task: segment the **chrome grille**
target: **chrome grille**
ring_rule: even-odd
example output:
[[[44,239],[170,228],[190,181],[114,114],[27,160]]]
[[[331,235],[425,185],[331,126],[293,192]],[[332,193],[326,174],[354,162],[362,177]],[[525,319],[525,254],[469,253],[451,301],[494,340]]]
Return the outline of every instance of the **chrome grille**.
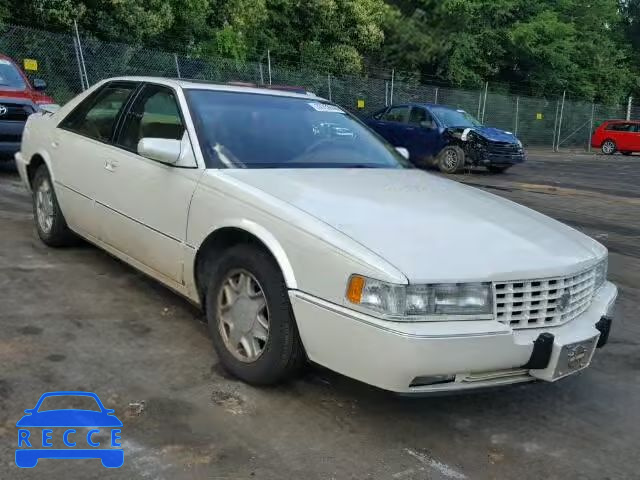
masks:
[[[498,321],[517,329],[524,328],[538,328],[544,326],[555,326],[569,322],[586,311],[591,303],[594,292],[595,280],[595,268],[571,276],[545,279],[510,282],[494,282],[494,309]]]

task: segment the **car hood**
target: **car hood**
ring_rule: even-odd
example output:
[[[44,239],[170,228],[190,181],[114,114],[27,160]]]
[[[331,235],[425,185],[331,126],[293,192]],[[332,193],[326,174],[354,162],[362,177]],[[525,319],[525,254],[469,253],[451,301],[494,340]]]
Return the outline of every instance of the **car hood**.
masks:
[[[592,265],[607,252],[603,246],[580,232],[532,210],[483,191],[415,169],[239,169],[224,171],[229,175],[292,205],[347,235],[396,267],[412,282],[432,282],[508,280],[564,275]]]
[[[21,427],[117,427],[122,426],[122,423],[117,417],[96,411],[80,410],[71,410],[52,410],[25,415],[17,422],[16,426]]]
[[[35,103],[56,103],[53,99],[45,94],[34,90],[26,89],[16,89],[8,87],[0,87],[0,103],[4,100],[13,99],[24,99],[29,100]]]
[[[517,137],[511,132],[506,131],[499,129],[491,127],[483,126],[477,126],[475,127],[471,127],[471,131],[472,130],[479,134],[483,137],[490,141],[496,142],[515,143],[518,141]],[[449,127],[450,129],[463,131],[466,127]]]

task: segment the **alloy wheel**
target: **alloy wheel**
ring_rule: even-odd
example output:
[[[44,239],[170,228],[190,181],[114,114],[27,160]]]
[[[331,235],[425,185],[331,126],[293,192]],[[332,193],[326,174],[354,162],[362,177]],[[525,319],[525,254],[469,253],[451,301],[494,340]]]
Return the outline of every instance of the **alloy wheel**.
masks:
[[[603,153],[607,154],[611,154],[614,153],[615,149],[615,144],[611,141],[607,141],[602,145],[602,149]]]
[[[261,285],[251,273],[243,269],[237,269],[228,273],[224,279],[217,298],[217,311],[218,327],[226,348],[237,359],[246,363],[254,362],[259,359],[266,347],[269,337],[269,311],[265,295]]]
[[[53,223],[54,217],[53,198],[53,194],[49,180],[45,179],[39,185],[36,192],[36,215],[38,223],[42,231],[46,234],[50,233]]]
[[[444,163],[447,170],[452,170],[456,168],[458,163],[458,156],[456,151],[452,149],[445,151],[445,154]]]

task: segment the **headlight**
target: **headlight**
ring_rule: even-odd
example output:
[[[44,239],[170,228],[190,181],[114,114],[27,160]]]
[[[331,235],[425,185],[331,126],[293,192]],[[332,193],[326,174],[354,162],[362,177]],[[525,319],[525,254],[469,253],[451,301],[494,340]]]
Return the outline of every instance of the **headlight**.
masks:
[[[522,141],[518,139],[517,142],[518,147],[522,149],[523,147]]]
[[[608,268],[608,257],[607,257],[596,265],[595,270],[595,290],[599,289],[603,285],[607,278]]]
[[[346,296],[350,303],[383,315],[391,320],[412,321],[466,319],[485,319],[492,318],[493,304],[492,288],[490,283],[404,285],[392,284],[358,275],[352,275],[349,281]]]

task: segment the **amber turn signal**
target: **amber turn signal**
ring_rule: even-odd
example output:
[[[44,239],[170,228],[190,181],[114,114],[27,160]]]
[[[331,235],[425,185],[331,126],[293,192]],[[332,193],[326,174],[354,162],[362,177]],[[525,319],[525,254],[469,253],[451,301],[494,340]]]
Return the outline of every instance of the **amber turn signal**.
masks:
[[[356,275],[352,275],[350,279],[347,291],[347,299],[352,303],[357,304],[361,304],[362,294],[365,285],[365,281],[364,277]]]

